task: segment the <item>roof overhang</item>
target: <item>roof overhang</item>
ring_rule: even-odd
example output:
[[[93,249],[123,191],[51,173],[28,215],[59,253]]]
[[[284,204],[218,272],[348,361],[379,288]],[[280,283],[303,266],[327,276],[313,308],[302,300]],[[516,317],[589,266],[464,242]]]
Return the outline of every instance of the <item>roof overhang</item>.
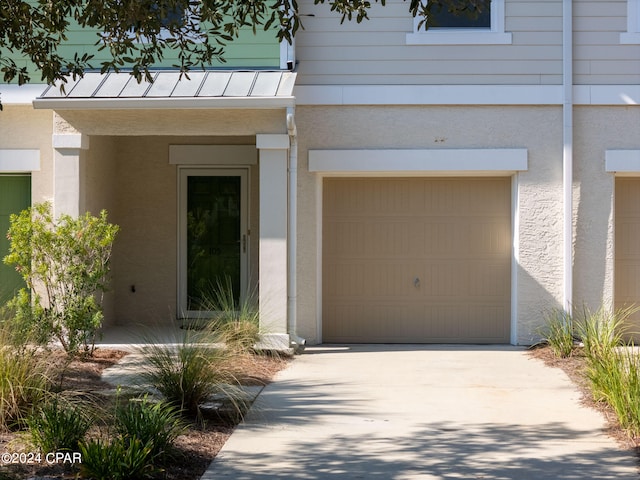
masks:
[[[292,93],[297,73],[286,71],[213,71],[189,73],[189,78],[174,71],[153,72],[153,83],[139,82],[128,73],[87,73],[81,78],[67,82],[64,86],[64,92],[56,85],[49,86],[32,104],[37,109],[68,110],[89,110],[178,109],[182,110],[199,109],[275,109],[295,106],[295,98]]]

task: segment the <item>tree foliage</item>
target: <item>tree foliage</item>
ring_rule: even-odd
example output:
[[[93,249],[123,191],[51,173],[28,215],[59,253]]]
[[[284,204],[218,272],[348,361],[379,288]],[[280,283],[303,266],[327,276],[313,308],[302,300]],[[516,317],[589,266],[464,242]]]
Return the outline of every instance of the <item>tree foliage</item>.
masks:
[[[50,84],[58,81],[63,86],[69,77],[82,76],[85,70],[116,71],[125,68],[140,82],[145,78],[151,82],[149,69],[163,59],[169,49],[177,53],[178,63],[173,67],[186,74],[192,68],[209,66],[215,60],[224,61],[224,46],[235,39],[243,28],[274,30],[278,39],[291,42],[296,32],[303,28],[297,0],[16,0],[0,0],[0,68],[5,82],[17,81],[19,85],[31,81],[31,73],[26,66],[18,66],[10,56],[28,59],[41,74],[40,80]],[[408,9],[411,15],[423,17],[422,25],[427,28],[432,24],[429,14],[444,8],[456,15],[476,16],[489,8],[490,0],[408,0]],[[96,31],[96,44],[110,58],[99,65],[92,65],[93,55],[77,52],[70,57],[62,49],[72,24]],[[341,22],[355,20],[359,22],[367,19],[372,4],[370,0],[313,0],[315,4],[328,4],[329,8],[340,15]],[[375,3],[385,4],[385,0],[374,0]]]
[[[98,218],[88,213],[77,218],[62,214],[56,221],[53,217],[49,203],[35,205],[19,214],[11,215],[8,236],[10,240],[10,253],[4,259],[5,264],[14,265],[25,281],[27,288],[21,290],[9,304],[15,313],[14,321],[19,331],[43,343],[55,338],[68,353],[74,354],[79,352],[92,353],[97,330],[102,324],[101,294],[107,290],[112,245],[118,230],[118,226],[107,223],[107,214],[103,210]]]

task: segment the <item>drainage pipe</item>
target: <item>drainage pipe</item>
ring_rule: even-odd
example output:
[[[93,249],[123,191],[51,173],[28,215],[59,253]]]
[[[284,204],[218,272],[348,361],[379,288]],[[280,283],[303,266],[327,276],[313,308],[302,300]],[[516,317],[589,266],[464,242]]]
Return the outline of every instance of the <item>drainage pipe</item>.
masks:
[[[297,161],[298,146],[297,137],[297,128],[295,122],[295,111],[294,107],[288,107],[286,119],[288,132],[290,140],[289,163],[289,192],[288,243],[287,241],[288,251],[287,253],[288,259],[287,311],[288,327],[291,345],[297,353],[305,349],[306,340],[301,338],[297,334]]]
[[[564,261],[563,268],[564,285],[563,290],[563,309],[570,314],[572,309],[573,279],[573,142],[573,17],[572,0],[563,0],[563,141],[563,257]]]

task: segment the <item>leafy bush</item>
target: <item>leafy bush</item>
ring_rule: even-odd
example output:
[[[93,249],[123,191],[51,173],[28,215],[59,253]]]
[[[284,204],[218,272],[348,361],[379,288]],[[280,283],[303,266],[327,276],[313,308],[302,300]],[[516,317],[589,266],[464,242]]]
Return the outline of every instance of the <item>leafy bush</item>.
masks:
[[[50,400],[45,402],[39,409],[27,419],[32,442],[45,453],[65,450],[77,452],[79,444],[91,426],[92,421],[81,406],[72,403],[59,395],[55,395]]]
[[[554,309],[545,317],[545,324],[540,333],[543,339],[544,343],[548,344],[556,356],[562,358],[570,357],[573,352],[575,336],[574,329],[574,323],[572,315],[564,310]]]
[[[182,419],[178,410],[172,405],[166,402],[153,402],[146,398],[139,399],[130,399],[126,404],[117,406],[115,416],[115,431],[125,439],[138,439],[142,445],[150,446],[152,458],[156,458],[162,456],[169,451],[175,439],[186,430],[186,425]]]
[[[95,439],[80,443],[79,448],[82,455],[81,471],[85,476],[94,480],[136,480],[150,477],[159,470],[154,466],[151,446],[143,443],[138,438],[128,439],[119,436],[109,441]]]
[[[118,230],[117,226],[108,223],[106,211],[102,211],[99,217],[93,217],[88,213],[78,218],[62,214],[56,221],[51,212],[51,204],[45,203],[35,205],[19,214],[11,216],[8,237],[10,241],[10,253],[3,259],[6,264],[15,266],[27,285],[10,303],[16,314],[14,319],[24,329],[36,332],[36,338],[43,342],[56,338],[67,352],[74,354],[80,351],[89,352],[93,350],[97,330],[102,324],[101,294],[106,291],[112,245]]]

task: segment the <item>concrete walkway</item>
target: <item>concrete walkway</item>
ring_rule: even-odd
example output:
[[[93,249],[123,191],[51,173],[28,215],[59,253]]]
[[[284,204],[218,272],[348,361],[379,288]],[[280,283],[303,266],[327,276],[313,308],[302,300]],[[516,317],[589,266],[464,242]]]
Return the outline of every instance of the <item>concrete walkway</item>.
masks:
[[[623,450],[603,433],[604,421],[599,413],[580,405],[580,394],[561,370],[550,368],[515,347],[415,346],[328,346],[308,349],[259,396],[244,424],[240,425],[202,478],[208,480],[224,478],[243,479],[318,479],[333,478],[356,479],[461,479],[558,480],[639,479],[637,463],[632,452]]]

